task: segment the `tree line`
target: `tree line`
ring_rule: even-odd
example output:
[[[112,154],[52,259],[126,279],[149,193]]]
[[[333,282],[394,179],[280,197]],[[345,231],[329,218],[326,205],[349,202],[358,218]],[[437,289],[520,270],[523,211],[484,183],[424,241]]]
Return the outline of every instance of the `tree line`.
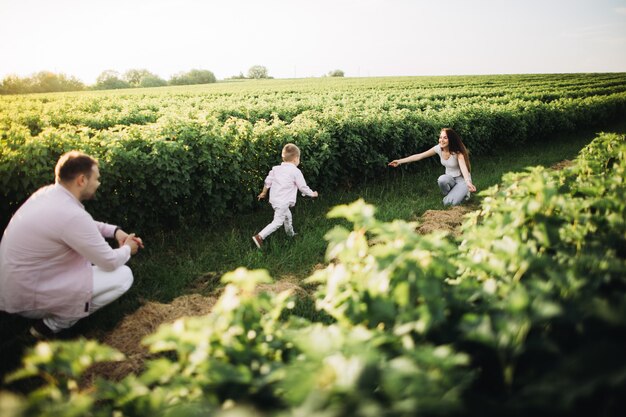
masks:
[[[181,72],[173,75],[168,81],[145,69],[131,69],[123,73],[112,70],[105,70],[98,76],[94,85],[89,86],[85,84],[76,77],[63,74],[58,74],[48,71],[41,71],[29,77],[20,77],[16,75],[8,75],[0,83],[0,94],[16,94],[97,90],[157,87],[171,85],[183,85],[206,84],[218,82],[214,73],[208,70],[194,69],[187,72]],[[255,65],[248,70],[247,76],[241,73],[228,79],[270,79],[269,72],[265,66]],[[344,73],[340,69],[329,72],[328,76],[343,77]]]

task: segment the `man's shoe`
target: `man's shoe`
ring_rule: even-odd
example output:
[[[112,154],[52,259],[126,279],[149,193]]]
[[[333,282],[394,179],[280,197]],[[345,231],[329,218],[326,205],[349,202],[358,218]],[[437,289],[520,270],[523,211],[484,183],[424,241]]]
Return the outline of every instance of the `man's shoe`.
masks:
[[[39,319],[33,324],[30,329],[30,334],[37,339],[41,340],[54,339],[56,334],[44,323],[43,319]]]
[[[253,235],[252,239],[255,244],[257,246],[260,250],[263,243],[263,238],[259,235],[258,234],[254,236]]]

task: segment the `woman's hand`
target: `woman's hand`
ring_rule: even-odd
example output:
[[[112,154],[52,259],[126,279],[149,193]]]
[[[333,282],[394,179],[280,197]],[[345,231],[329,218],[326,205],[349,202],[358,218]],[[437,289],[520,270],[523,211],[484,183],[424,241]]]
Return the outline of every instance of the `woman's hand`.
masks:
[[[476,188],[471,181],[466,181],[466,184],[470,192],[476,192],[477,189]]]
[[[401,163],[400,160],[394,160],[390,162],[389,162],[388,166],[393,167],[397,167],[402,164]]]

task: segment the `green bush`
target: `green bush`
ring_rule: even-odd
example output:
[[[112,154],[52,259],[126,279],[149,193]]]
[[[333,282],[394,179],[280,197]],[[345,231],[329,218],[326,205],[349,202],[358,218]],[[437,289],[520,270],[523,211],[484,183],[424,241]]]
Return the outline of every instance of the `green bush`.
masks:
[[[211,71],[205,70],[194,69],[187,72],[177,74],[171,77],[169,81],[169,85],[185,85],[204,84],[215,83],[216,79],[215,75]]]
[[[85,85],[81,81],[74,77],[63,74],[57,74],[47,71],[41,71],[29,77],[22,78],[15,75],[10,75],[4,78],[0,84],[0,94],[16,94],[39,93],[71,91],[80,91],[85,89]]]
[[[622,415],[625,405],[623,394],[626,387],[626,359],[623,354],[626,329],[626,136],[601,135],[582,151],[574,166],[558,172],[537,168],[506,176],[502,184],[485,191],[481,208],[467,216],[460,239],[443,233],[418,236],[415,224],[397,220],[389,223],[376,220],[374,207],[360,201],[333,209],[328,216],[345,218],[353,227],[337,226],[328,232],[327,267],[308,278],[318,285],[314,295],[317,309],[331,317],[322,324],[289,314],[296,300],[287,292],[276,294],[254,292],[257,285],[271,281],[266,272],[239,269],[224,276],[224,291],[211,314],[163,325],[144,341],[153,355],[141,372],[117,382],[99,380],[91,389],[79,386],[80,375],[95,361],[120,359],[119,353],[89,341],[40,343],[24,357],[24,367],[9,377],[9,381],[36,376],[42,377],[42,387],[24,397],[0,392],[1,398],[16,416],[61,413],[68,415],[236,415],[419,416],[444,415]]]
[[[464,77],[386,80],[320,79],[314,84],[271,81],[271,85],[243,83],[197,87],[211,90],[164,89],[149,94],[136,89],[117,92],[31,97],[0,97],[0,198],[7,203],[0,208],[0,224],[6,224],[14,211],[35,189],[52,181],[53,167],[60,153],[73,149],[85,150],[100,159],[103,182],[98,199],[88,204],[95,217],[123,224],[133,224],[138,230],[198,219],[212,222],[228,214],[250,210],[267,171],[280,162],[280,150],[286,142],[296,142],[302,150],[302,169],[309,184],[322,192],[341,185],[348,186],[379,177],[387,170],[387,161],[433,147],[439,130],[448,125],[459,131],[473,155],[488,153],[496,146],[543,140],[551,134],[606,123],[626,114],[626,91],[614,83],[624,79],[623,74],[597,75],[590,79],[582,74],[568,76]],[[530,80],[538,84],[536,92],[524,87]],[[565,80],[572,84],[565,87],[558,85]]]

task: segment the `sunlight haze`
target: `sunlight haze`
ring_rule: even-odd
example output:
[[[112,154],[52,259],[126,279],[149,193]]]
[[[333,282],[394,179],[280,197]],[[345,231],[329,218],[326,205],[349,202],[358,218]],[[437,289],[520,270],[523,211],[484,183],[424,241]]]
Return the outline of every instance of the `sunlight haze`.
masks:
[[[176,73],[197,69],[211,70],[219,80],[246,73],[252,65],[264,65],[274,78],[318,77],[336,69],[344,70],[346,77],[428,75],[586,72],[626,72],[626,0],[450,0],[432,1],[410,0],[273,0],[269,1],[131,0],[63,0],[49,1],[27,0],[0,0],[0,79],[10,74],[25,76],[45,70],[77,77],[91,85],[102,71],[113,70],[123,73],[130,69],[146,69],[167,80]]]

